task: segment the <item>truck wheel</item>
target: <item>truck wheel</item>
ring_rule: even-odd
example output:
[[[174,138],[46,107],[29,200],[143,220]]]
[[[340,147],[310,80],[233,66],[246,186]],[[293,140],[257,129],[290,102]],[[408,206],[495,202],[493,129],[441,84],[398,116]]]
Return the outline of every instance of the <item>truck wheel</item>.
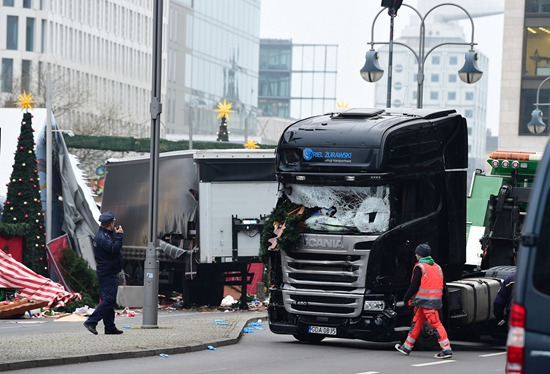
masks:
[[[419,350],[423,350],[427,351],[434,350],[438,349],[439,345],[435,331],[431,328],[427,322],[425,322],[421,330],[421,332],[415,343],[415,347]]]
[[[298,333],[294,333],[296,334],[293,334],[294,338],[301,342],[314,343],[320,343],[325,337],[322,335]]]

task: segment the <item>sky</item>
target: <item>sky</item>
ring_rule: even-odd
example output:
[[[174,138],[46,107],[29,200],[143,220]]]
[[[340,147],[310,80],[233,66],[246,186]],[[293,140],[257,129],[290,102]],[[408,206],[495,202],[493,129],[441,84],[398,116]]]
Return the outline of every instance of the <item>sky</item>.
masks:
[[[364,81],[360,76],[359,71],[364,64],[366,51],[371,48],[368,43],[371,39],[371,28],[375,16],[381,9],[381,0],[261,0],[261,11],[260,34],[261,38],[292,39],[293,43],[324,44],[338,44],[338,56],[337,101],[349,103],[349,107],[374,107],[374,84]],[[474,18],[474,41],[479,44],[474,49],[485,54],[489,59],[489,71],[484,73],[482,80],[488,80],[489,85],[487,115],[487,126],[494,135],[498,134],[502,48],[503,14],[494,16]],[[389,16],[384,12],[378,18],[375,24],[375,41],[389,41]],[[395,20],[395,39],[399,38],[401,29],[408,25],[412,11],[401,7]],[[469,42],[471,35],[470,20],[462,22],[466,38]],[[417,1],[404,1],[411,6],[417,6]],[[385,71],[388,67],[382,67]]]

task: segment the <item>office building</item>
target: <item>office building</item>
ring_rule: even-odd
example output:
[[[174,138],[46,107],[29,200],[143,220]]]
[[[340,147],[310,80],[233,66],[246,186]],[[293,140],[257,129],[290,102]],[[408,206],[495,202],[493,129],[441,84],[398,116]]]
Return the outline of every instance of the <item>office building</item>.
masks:
[[[258,105],[261,116],[285,118],[295,120],[329,112],[335,109],[336,97],[338,45],[293,44],[292,40],[262,39],[260,45],[259,90]]]
[[[147,0],[0,0],[0,48],[1,54],[0,105],[9,106],[23,90],[31,91],[43,106],[46,94],[45,83],[48,77],[51,82],[53,111],[63,128],[86,134],[105,134],[148,137],[150,133],[150,111],[152,74],[153,1]],[[161,137],[185,138],[193,133],[215,139],[219,121],[214,110],[225,99],[233,104],[234,113],[229,120],[230,133],[244,135],[249,125],[255,132],[258,78],[260,0],[213,1],[171,0],[164,2],[163,16],[162,95]]]
[[[550,77],[550,3],[546,0],[507,0],[505,4],[502,70],[501,106],[501,118],[499,130],[498,147],[502,149],[509,149],[527,151],[543,151],[548,139],[549,130],[548,126],[550,106],[550,82],[542,83],[546,78]],[[537,91],[539,91],[539,108],[542,112],[542,121],[547,125],[542,129],[530,129],[527,125],[531,120],[531,114],[537,102]]]

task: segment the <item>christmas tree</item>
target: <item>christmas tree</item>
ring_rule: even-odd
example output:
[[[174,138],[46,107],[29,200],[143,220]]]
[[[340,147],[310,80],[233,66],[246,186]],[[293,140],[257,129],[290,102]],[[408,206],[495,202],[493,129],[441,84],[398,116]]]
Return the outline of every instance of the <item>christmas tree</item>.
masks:
[[[2,214],[2,230],[3,235],[23,236],[23,264],[38,274],[48,276],[46,255],[44,218],[40,198],[40,181],[38,175],[38,163],[34,149],[35,145],[32,124],[32,115],[27,111],[33,107],[32,93],[28,95],[24,91],[24,95],[19,95],[20,100],[17,104],[21,105],[21,109],[27,109],[23,114],[20,133],[14,159],[13,170],[7,187],[7,196]]]
[[[221,121],[217,135],[217,141],[224,141],[228,143],[229,139],[228,137],[229,133],[227,126],[227,121],[230,117],[230,113],[236,112],[232,109],[231,111],[232,103],[227,103],[225,99],[223,103],[219,102],[217,103],[218,108],[213,111],[219,112],[217,118],[220,119],[221,117]]]
[[[227,123],[226,118],[224,115],[221,119],[221,121],[217,135],[217,141],[223,141],[227,142],[229,141],[228,134]]]

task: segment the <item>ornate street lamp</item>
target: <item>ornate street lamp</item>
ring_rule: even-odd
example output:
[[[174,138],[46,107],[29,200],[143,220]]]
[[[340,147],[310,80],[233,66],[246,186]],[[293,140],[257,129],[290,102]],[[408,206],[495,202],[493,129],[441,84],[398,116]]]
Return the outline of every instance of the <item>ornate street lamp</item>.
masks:
[[[532,117],[530,121],[527,125],[530,132],[534,134],[541,134],[545,130],[546,126],[542,119],[543,115],[542,111],[538,107],[539,105],[543,106],[544,105],[548,106],[550,103],[544,104],[539,103],[539,98],[540,90],[543,84],[550,80],[550,77],[545,78],[540,84],[537,89],[536,104],[534,102],[535,108],[532,112]]]
[[[417,100],[417,108],[422,108],[423,102],[424,65],[427,58],[433,51],[439,47],[446,45],[469,45],[470,49],[465,56],[465,64],[458,72],[460,79],[464,82],[469,84],[477,82],[481,78],[483,73],[477,66],[478,55],[472,47],[478,43],[474,43],[474,25],[473,20],[469,13],[462,7],[456,4],[450,3],[443,3],[432,8],[423,16],[419,13],[417,9],[407,4],[401,4],[411,9],[419,16],[420,20],[419,48],[418,53],[409,46],[400,42],[374,42],[374,28],[377,18],[386,8],[379,11],[373,21],[371,28],[371,49],[367,52],[365,65],[360,71],[362,78],[371,83],[377,81],[383,76],[383,71],[378,65],[378,55],[373,46],[376,44],[395,44],[403,46],[410,50],[416,58],[418,64],[417,87],[418,85]],[[435,9],[445,5],[454,6],[462,10],[470,20],[472,29],[471,42],[447,42],[436,45],[427,52],[425,50],[425,19]],[[391,107],[390,94],[388,94],[387,107]],[[391,86],[388,84],[388,92],[391,92]],[[392,69],[390,64],[389,69]]]

